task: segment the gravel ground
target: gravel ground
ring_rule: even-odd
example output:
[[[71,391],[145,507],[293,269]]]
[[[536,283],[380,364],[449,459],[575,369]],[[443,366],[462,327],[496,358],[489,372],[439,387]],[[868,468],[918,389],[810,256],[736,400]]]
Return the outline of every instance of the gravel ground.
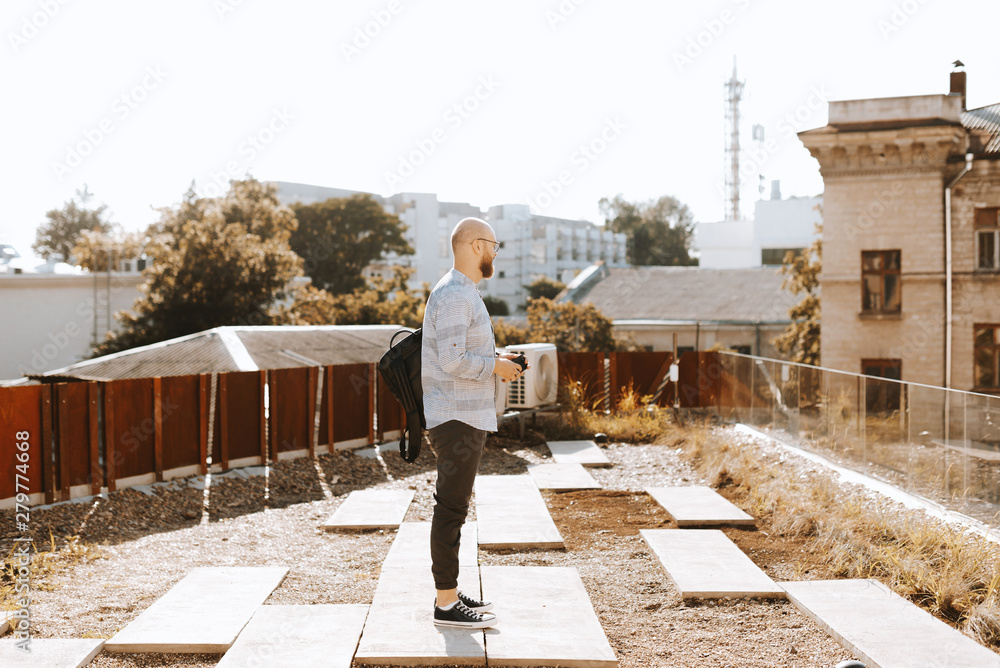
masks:
[[[34,637],[110,637],[178,582],[192,566],[288,565],[291,572],[268,600],[268,604],[369,603],[394,532],[324,533],[318,526],[356,488],[411,488],[417,492],[405,520],[430,520],[433,501],[434,458],[428,447],[412,466],[388,448],[381,460],[345,452],[280,462],[263,475],[211,476],[206,510],[203,479],[153,486],[145,491],[125,490],[97,500],[32,509],[32,525],[36,539],[64,544],[68,536],[80,535],[78,557],[60,556],[49,560],[52,566],[37,574],[33,584],[32,627]],[[638,533],[639,529],[673,527],[666,514],[641,490],[648,485],[705,484],[669,446],[612,444],[605,448],[615,467],[591,471],[605,490],[544,495],[554,519],[566,540],[566,550],[480,551],[482,565],[571,565],[577,568],[621,666],[831,667],[850,655],[788,602],[747,599],[685,604]],[[763,525],[760,531],[726,530],[745,551],[775,577],[823,577],[823,573],[795,542],[771,540]],[[551,461],[540,436],[530,432],[524,441],[506,437],[491,437],[480,468],[480,474],[522,474],[527,464]],[[100,655],[91,665],[100,667],[165,666],[214,666],[221,655]],[[13,526],[12,512],[1,512],[0,526]],[[0,540],[8,551],[15,532]]]

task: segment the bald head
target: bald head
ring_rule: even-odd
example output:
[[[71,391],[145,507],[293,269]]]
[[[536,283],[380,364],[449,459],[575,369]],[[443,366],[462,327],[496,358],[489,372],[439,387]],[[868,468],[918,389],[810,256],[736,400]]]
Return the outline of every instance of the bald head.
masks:
[[[496,256],[494,245],[496,241],[496,236],[491,226],[481,219],[469,217],[462,220],[456,225],[452,233],[451,240],[454,257],[454,267],[476,282],[493,275],[493,260]]]
[[[451,243],[454,254],[456,258],[465,250],[472,250],[464,248],[471,245],[477,239],[490,239],[495,238],[491,226],[481,219],[472,217],[461,220],[455,227],[451,236]]]

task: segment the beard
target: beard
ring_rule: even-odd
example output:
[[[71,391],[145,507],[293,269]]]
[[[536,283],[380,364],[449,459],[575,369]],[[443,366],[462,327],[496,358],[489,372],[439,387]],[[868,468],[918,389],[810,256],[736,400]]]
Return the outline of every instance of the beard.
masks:
[[[494,267],[491,259],[484,258],[481,262],[479,268],[481,272],[484,279],[490,279],[494,273]]]

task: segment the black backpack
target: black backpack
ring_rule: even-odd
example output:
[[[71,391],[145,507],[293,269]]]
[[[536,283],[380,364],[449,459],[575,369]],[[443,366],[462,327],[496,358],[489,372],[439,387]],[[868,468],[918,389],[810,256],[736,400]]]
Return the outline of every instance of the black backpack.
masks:
[[[400,456],[407,462],[414,462],[420,453],[423,431],[426,427],[423,405],[423,397],[421,379],[421,365],[422,331],[418,329],[414,331],[402,330],[395,333],[390,340],[390,346],[378,363],[380,377],[404,409],[406,416],[406,424],[399,443]],[[398,344],[394,343],[399,334],[407,334]]]

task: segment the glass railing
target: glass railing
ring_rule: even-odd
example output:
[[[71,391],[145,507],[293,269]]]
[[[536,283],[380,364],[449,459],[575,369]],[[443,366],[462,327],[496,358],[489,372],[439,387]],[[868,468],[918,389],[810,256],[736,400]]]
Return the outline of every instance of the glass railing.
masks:
[[[724,418],[752,426],[790,444],[824,456],[844,466],[872,476],[992,525],[1000,524],[1000,397],[892,380],[733,353],[719,354],[721,383],[718,409]]]

